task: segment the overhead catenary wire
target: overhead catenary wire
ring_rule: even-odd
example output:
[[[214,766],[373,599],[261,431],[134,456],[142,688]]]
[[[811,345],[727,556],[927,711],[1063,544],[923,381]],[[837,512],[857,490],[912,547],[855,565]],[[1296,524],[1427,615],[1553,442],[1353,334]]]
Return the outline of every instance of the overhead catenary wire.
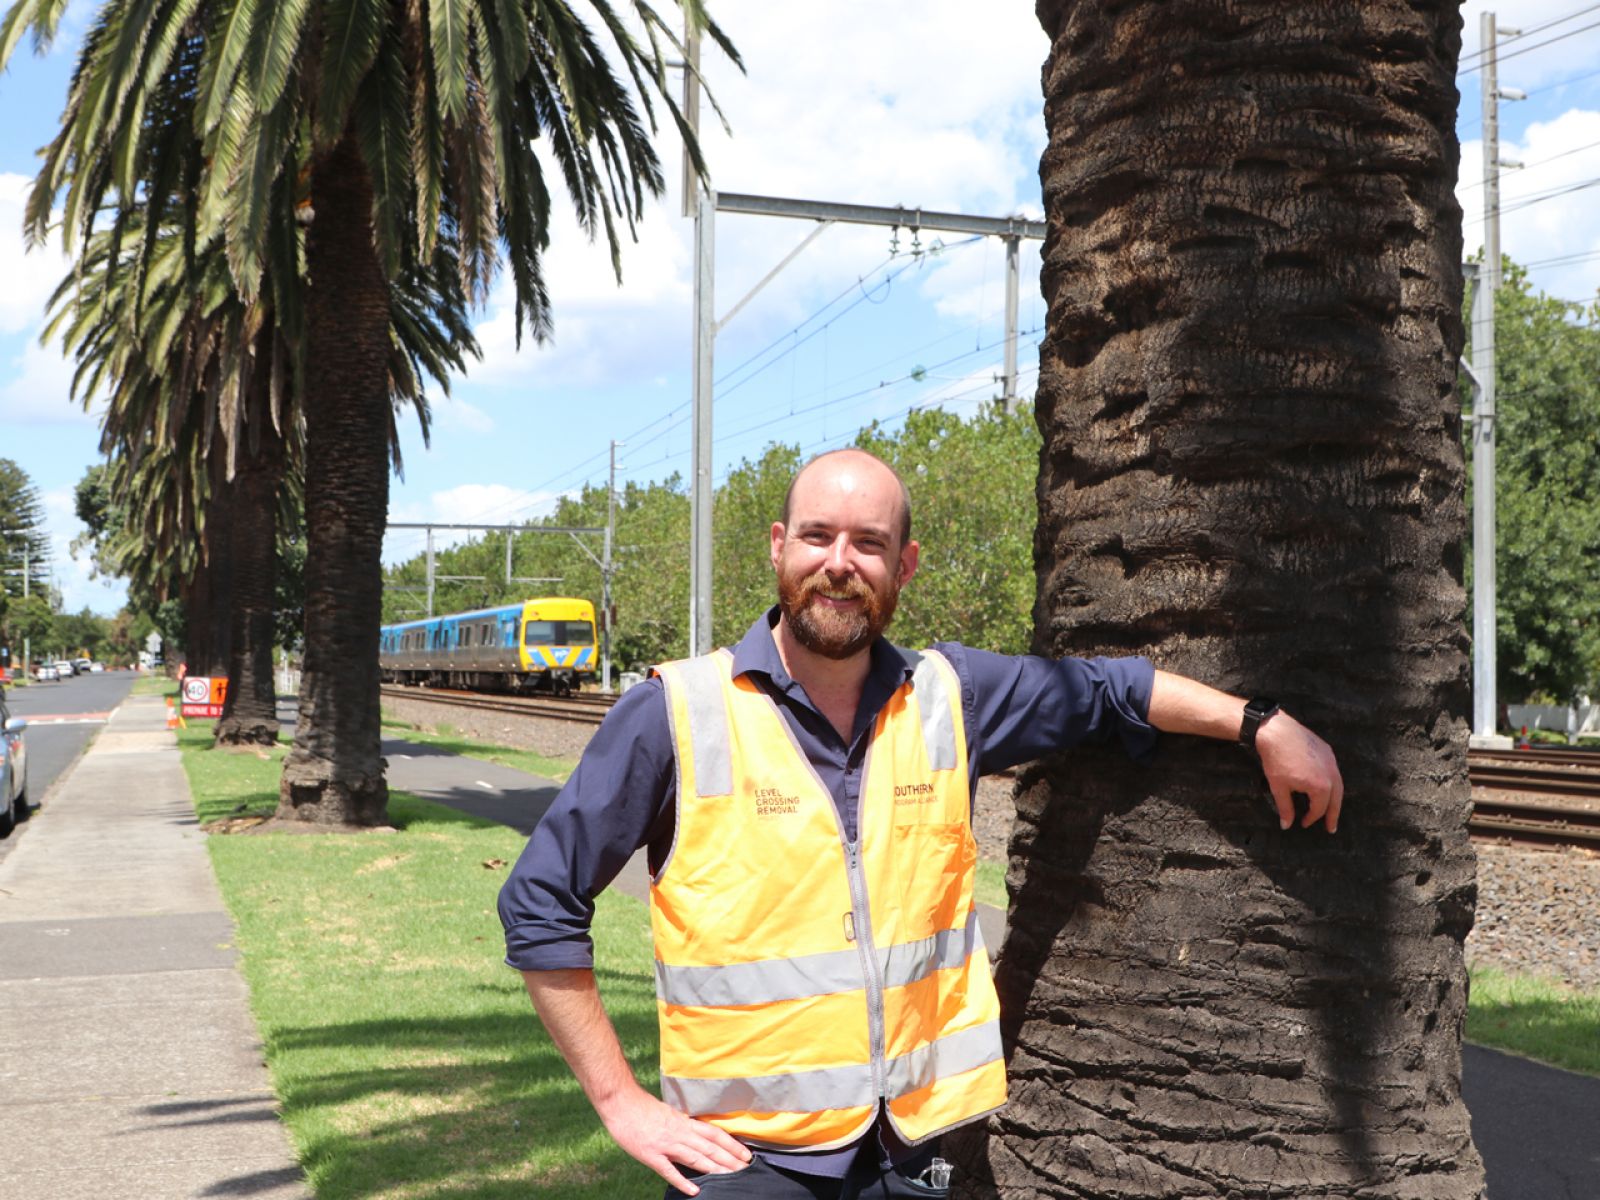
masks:
[[[732,369],[715,383],[715,399],[724,399],[830,328],[860,305],[870,301],[871,293],[864,288],[865,278],[859,280],[815,315],[819,315],[852,291],[860,293],[854,301],[803,337],[793,337],[811,318],[772,343],[764,350],[745,360],[744,366],[784,341],[789,341],[788,345],[754,370],[731,384],[728,380],[743,367]],[[884,279],[882,283],[890,285],[909,270],[924,265],[928,253],[924,252]],[[940,247],[941,251],[958,248],[984,240],[979,236]]]
[[[1546,21],[1540,24],[1520,29],[1497,40],[1499,46],[1510,45],[1559,25],[1596,11],[1600,11],[1600,4],[1591,4]],[[1461,56],[1463,61],[1483,56],[1487,52],[1484,47]]]
[[[1504,61],[1558,43],[1567,39],[1600,27],[1600,19],[1547,40],[1529,45],[1521,46],[1501,52],[1497,45],[1497,61]],[[1457,79],[1481,70],[1486,60],[1480,57],[1480,61],[1457,72]]]
[[[1583,151],[1600,147],[1600,139],[1592,142],[1565,150],[1559,153],[1523,164],[1517,170],[1522,171],[1527,171],[1547,164]],[[1461,185],[1458,190],[1463,192],[1484,186],[1482,178],[1469,183]]]

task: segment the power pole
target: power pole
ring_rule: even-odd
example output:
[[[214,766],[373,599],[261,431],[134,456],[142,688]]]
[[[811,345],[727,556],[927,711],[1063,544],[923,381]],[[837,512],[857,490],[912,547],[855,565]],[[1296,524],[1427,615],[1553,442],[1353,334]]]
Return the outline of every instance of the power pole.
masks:
[[[613,439],[610,444],[610,466],[608,488],[608,510],[603,547],[602,582],[602,690],[609,694],[611,689],[612,581],[614,568],[613,549],[615,518],[615,494],[616,450],[623,442]]]
[[[1496,746],[1498,718],[1496,644],[1496,478],[1495,455],[1496,387],[1495,299],[1501,278],[1499,170],[1508,165],[1499,159],[1498,101],[1526,98],[1523,92],[1498,87],[1496,42],[1500,32],[1515,35],[1515,29],[1498,30],[1494,12],[1481,14],[1482,66],[1483,175],[1485,236],[1484,255],[1473,307],[1472,356],[1476,384],[1473,423],[1473,709],[1472,744],[1483,746]]]
[[[692,306],[694,325],[692,391],[689,654],[702,656],[712,649],[711,619],[712,461],[712,406],[715,323],[713,294],[715,195],[701,183],[685,145],[683,160],[683,213],[694,217],[695,277]],[[685,14],[686,65],[684,71],[684,117],[694,135],[698,137],[700,33]]]
[[[1005,338],[1004,374],[1002,400],[1004,410],[1008,415],[1015,412],[1017,404],[1017,366],[1018,308],[1020,273],[1019,264],[1020,236],[1009,236],[1004,239],[1006,251]]]
[[[433,532],[431,525],[426,532],[426,616],[431,619],[434,615],[435,583],[435,562]]]

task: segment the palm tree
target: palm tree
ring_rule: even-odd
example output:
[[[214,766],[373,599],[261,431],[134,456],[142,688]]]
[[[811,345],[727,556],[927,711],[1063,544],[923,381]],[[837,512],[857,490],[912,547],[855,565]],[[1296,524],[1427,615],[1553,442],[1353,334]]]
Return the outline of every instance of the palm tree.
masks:
[[[132,271],[115,271],[110,256],[112,235],[102,232],[91,238],[76,269],[64,279],[50,300],[45,340],[61,333],[66,351],[78,360],[72,391],[86,401],[103,385],[108,391],[101,446],[112,464],[109,485],[131,527],[112,550],[120,570],[150,580],[156,594],[183,597],[190,673],[226,675],[231,683],[216,739],[224,744],[275,744],[278,730],[272,664],[278,521],[298,507],[303,458],[299,393],[290,350],[269,305],[245,305],[233,290],[219,243],[196,258],[197,272],[188,274],[177,233],[163,233],[136,288]],[[414,409],[427,439],[429,407],[422,381],[429,374],[444,388],[478,346],[467,324],[453,242],[445,242],[433,271],[412,271],[394,286],[387,383],[394,410]],[[399,469],[398,429],[391,424],[389,444]]]
[[[459,242],[461,286],[481,300],[503,258],[510,268],[518,330],[545,336],[550,318],[540,271],[551,204],[544,161],[530,147],[540,140],[591,236],[603,231],[619,262],[619,217],[631,227],[663,180],[649,139],[659,96],[698,160],[693,138],[666,89],[667,51],[683,56],[678,40],[646,0],[589,0],[600,37],[567,4],[528,0],[511,6],[463,0],[107,0],[86,38],[57,138],[49,146],[28,207],[29,229],[41,238],[59,197],[68,236],[84,237],[112,211],[148,203],[147,232],[172,220],[184,222],[188,247],[222,237],[234,286],[247,304],[268,289],[305,381],[307,592],[300,720],[281,783],[280,817],[333,824],[383,822],[387,798],[378,746],[377,649],[391,413],[386,381],[390,326],[389,281],[434,262],[444,237]],[[27,30],[45,44],[54,34],[64,0],[18,0],[0,26],[0,66]],[[698,0],[677,0],[688,19],[733,52]],[[151,256],[152,233],[127,254],[134,271]],[[607,61],[607,42],[625,77]]]
[[[1467,640],[1462,625],[1463,467],[1455,367],[1463,339],[1454,80],[1461,28],[1456,7],[1381,0],[1348,5],[1042,1],[1038,9],[1053,46],[1044,70],[1048,146],[1041,168],[1049,226],[1043,284],[1050,311],[1037,402],[1042,434],[1036,648],[1043,653],[1136,653],[1243,694],[1272,694],[1334,744],[1348,784],[1340,830],[1279,832],[1253,759],[1234,748],[1173,737],[1147,770],[1106,751],[1037,764],[1020,783],[1010,871],[1011,925],[998,968],[1014,1098],[964,1155],[971,1193],[1018,1197],[1479,1197],[1485,1184],[1458,1086],[1467,983],[1461,950],[1475,904],[1474,857],[1466,835]]]

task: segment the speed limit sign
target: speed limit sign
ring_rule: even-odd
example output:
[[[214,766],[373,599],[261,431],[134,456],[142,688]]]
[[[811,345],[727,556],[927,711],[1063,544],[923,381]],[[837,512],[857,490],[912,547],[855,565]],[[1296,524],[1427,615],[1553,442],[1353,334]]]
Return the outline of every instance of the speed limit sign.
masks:
[[[193,704],[203,704],[208,702],[210,698],[210,678],[201,676],[193,676],[185,678],[182,687],[182,697],[185,702]]]

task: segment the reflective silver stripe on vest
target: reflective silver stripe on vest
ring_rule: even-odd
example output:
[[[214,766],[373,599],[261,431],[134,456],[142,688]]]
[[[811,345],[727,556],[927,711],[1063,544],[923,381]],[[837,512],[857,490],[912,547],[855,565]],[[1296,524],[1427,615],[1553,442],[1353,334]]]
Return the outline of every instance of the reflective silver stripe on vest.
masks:
[[[969,913],[965,929],[941,930],[930,937],[879,949],[879,961],[886,987],[905,986],[927,977],[937,971],[961,966],[974,956],[982,956],[981,961],[988,963],[975,906]]]
[[[672,966],[656,961],[657,995],[664,1003],[689,1006],[726,1007],[748,1006],[864,989],[859,952],[851,950],[719,966]],[[927,938],[879,949],[878,956],[886,988],[908,986],[939,970],[960,967],[977,954],[987,966],[987,958],[975,908],[963,929],[943,930]]]
[[[907,654],[906,658],[915,659],[912,681],[920,712],[926,754],[932,770],[949,770],[957,767],[955,729],[948,678],[930,654]]]
[[[677,664],[689,721],[697,795],[706,797],[731,795],[733,789],[730,738],[719,656],[715,654],[683,661]]]
[[[745,1006],[859,990],[864,987],[860,955],[853,949],[812,955],[717,966],[672,966],[656,961],[657,994],[662,1003],[695,1006]]]
[[[890,1060],[887,1065],[888,1098],[892,1100],[934,1083],[1001,1059],[1003,1055],[998,1019],[942,1037],[927,1045]]]
[[[724,1078],[661,1077],[662,1098],[671,1106],[691,1115],[743,1112],[776,1113],[809,1113],[871,1105],[875,1100],[871,1068],[865,1064],[767,1076]],[[998,1021],[991,1021],[947,1036],[889,1061],[887,1075],[890,1100],[1003,1058]]]
[[[662,1099],[671,1106],[690,1115],[748,1112],[771,1113],[808,1113],[873,1105],[875,1098],[871,1068],[863,1064],[776,1075],[732,1078],[696,1078],[661,1075]]]

